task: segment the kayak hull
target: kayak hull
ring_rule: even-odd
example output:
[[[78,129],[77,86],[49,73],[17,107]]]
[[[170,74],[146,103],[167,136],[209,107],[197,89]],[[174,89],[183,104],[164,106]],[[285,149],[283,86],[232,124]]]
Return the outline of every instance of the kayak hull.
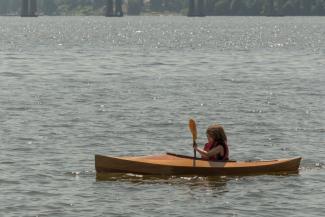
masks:
[[[195,159],[191,157],[167,153],[162,155],[131,157],[112,157],[100,155],[95,155],[95,167],[97,173],[130,173],[148,175],[193,175],[208,176],[231,175],[251,175],[260,174],[293,173],[298,173],[301,160],[301,157],[264,161],[245,162],[227,161],[209,161],[197,158]]]

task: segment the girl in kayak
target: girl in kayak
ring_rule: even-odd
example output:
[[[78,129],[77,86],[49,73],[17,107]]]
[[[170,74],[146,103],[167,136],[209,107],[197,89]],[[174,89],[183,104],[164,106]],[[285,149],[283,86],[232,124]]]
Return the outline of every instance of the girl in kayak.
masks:
[[[227,138],[224,130],[222,126],[217,124],[209,126],[206,132],[208,141],[205,145],[203,149],[197,147],[197,144],[194,144],[194,149],[200,153],[202,158],[207,160],[211,160],[215,161],[220,160],[229,160],[229,151],[227,143]]]

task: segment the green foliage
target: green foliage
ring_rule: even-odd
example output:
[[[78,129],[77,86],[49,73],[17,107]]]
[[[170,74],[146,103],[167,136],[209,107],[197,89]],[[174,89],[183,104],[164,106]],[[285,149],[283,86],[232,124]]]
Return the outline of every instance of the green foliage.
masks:
[[[207,15],[296,15],[325,15],[325,0],[205,0],[206,4],[206,11]],[[48,15],[102,15],[105,8],[106,0],[38,0],[38,13]],[[187,14],[189,0],[152,0],[148,5],[144,5],[143,0],[123,0],[128,3],[128,10],[129,14],[138,15],[144,10],[147,12],[167,12]],[[21,0],[0,0],[0,14],[19,14],[21,9]]]
[[[128,14],[131,15],[140,15],[143,5],[141,1],[139,0],[128,0]]]
[[[0,14],[14,14],[18,13],[18,10],[16,9],[20,9],[21,5],[21,0],[0,0]]]
[[[153,11],[163,11],[163,1],[161,0],[151,0],[150,3],[150,10]]]
[[[214,9],[217,15],[226,15],[230,13],[230,1],[228,0],[217,0],[219,1],[215,1]]]

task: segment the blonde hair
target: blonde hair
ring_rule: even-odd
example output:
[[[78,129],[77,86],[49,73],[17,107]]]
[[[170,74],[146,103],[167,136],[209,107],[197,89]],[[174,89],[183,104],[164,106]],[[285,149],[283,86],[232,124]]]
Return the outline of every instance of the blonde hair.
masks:
[[[215,143],[223,146],[225,145],[227,141],[227,137],[225,133],[224,129],[221,125],[215,124],[210,126],[209,126],[207,130],[206,129],[206,134],[212,137]]]

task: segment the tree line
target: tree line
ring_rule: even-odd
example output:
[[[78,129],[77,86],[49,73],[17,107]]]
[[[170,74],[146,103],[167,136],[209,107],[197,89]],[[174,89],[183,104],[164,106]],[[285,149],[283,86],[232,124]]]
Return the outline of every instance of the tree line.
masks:
[[[216,16],[220,15],[233,16],[239,15],[246,16],[274,15],[299,16],[308,16],[310,15],[321,16],[325,15],[325,0],[205,0],[206,6],[206,15]],[[102,15],[104,12],[107,0],[38,0],[38,13],[41,15]],[[186,14],[188,9],[188,0],[124,0],[124,10],[130,15],[140,15],[146,13],[171,13]],[[0,15],[18,15],[21,7],[21,0],[0,0]]]

